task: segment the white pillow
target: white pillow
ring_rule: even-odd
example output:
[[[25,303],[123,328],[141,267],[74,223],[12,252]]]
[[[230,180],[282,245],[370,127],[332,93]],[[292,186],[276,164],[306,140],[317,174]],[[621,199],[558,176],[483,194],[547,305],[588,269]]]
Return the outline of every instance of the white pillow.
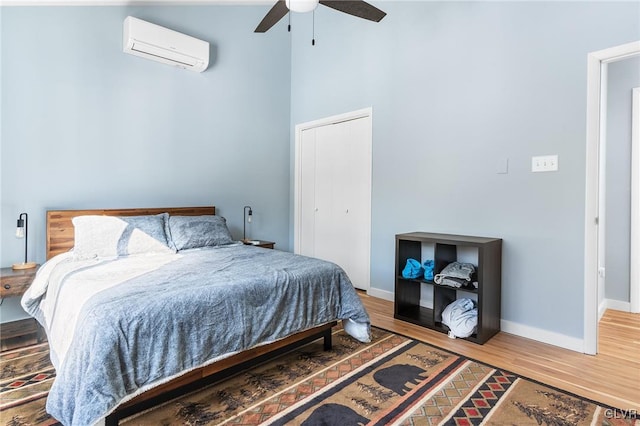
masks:
[[[176,251],[169,247],[166,231],[167,212],[157,215],[133,216],[104,216],[92,215],[78,216],[71,219],[75,229],[74,257],[81,259],[100,257],[114,257],[150,253],[171,253]]]
[[[342,324],[345,331],[350,335],[362,342],[367,343],[371,342],[370,327],[368,323],[358,323],[350,318],[342,320]]]

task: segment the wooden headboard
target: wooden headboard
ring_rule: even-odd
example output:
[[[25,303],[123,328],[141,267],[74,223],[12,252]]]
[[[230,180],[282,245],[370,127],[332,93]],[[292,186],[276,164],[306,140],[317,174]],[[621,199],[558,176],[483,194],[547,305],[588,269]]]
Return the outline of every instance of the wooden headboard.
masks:
[[[73,217],[87,215],[125,216],[152,215],[166,212],[172,215],[192,216],[205,215],[215,215],[215,206],[206,206],[204,207],[151,208],[119,209],[70,210],[55,210],[47,211],[46,222],[46,259],[48,260],[58,254],[69,251],[74,245],[74,227],[72,223]]]

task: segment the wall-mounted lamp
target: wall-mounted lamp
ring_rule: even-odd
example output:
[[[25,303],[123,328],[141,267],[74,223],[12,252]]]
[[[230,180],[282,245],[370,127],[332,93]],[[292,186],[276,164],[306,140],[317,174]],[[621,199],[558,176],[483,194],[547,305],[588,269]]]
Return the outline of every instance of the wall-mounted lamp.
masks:
[[[28,269],[36,267],[36,262],[27,262],[27,254],[28,232],[28,217],[27,213],[21,213],[17,221],[16,238],[24,238],[25,240],[24,247],[25,245],[25,254],[23,263],[17,263],[12,265],[12,269]]]
[[[244,206],[243,215],[243,242],[247,242],[246,235],[246,222],[251,223],[252,221],[252,208],[249,206]],[[248,213],[247,215],[247,211],[248,209]]]

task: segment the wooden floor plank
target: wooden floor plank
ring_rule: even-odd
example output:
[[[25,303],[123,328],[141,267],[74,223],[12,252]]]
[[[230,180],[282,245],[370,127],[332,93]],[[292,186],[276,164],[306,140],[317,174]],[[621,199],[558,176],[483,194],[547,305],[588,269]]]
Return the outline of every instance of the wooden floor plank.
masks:
[[[607,310],[600,323],[599,332],[599,354],[594,356],[584,354],[502,332],[499,333],[482,346],[460,339],[450,339],[445,334],[399,320],[393,319],[393,303],[385,300],[369,296],[363,292],[359,292],[374,326],[424,341],[474,359],[559,388],[624,410],[633,409],[640,411],[640,315]]]

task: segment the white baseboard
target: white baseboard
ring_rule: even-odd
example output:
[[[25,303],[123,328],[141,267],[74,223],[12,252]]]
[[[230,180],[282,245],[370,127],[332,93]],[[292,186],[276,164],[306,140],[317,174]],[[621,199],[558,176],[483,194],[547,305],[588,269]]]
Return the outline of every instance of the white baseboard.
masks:
[[[501,331],[523,337],[582,353],[584,353],[584,343],[583,339],[569,336],[517,323],[505,320],[501,320]],[[389,301],[394,301],[394,293],[392,292],[375,288],[370,288],[366,293],[370,296],[375,297]],[[421,300],[420,305],[427,305],[433,301]]]
[[[426,298],[420,299],[419,304],[422,307],[430,309],[433,309],[434,305],[434,302],[433,297],[428,297]]]
[[[370,287],[367,292],[368,295],[374,297],[393,302],[394,300],[394,292],[387,291],[375,288]]]
[[[630,302],[626,302],[617,300],[609,299],[605,299],[605,308],[602,313],[603,314],[604,314],[604,310],[609,309],[626,312],[631,312],[631,306]]]
[[[370,287],[367,293],[370,296],[378,298],[389,301],[394,302],[394,292],[379,289]],[[426,298],[420,299],[419,304],[420,306],[429,308],[433,308],[433,296],[428,292],[424,292],[421,294],[426,294]]]
[[[584,343],[583,339],[564,335],[559,333],[549,331],[517,323],[505,320],[501,320],[501,331],[523,337],[571,350],[582,353],[584,353]]]
[[[600,321],[605,312],[607,308],[607,300],[605,299],[601,301],[598,306],[598,322]]]

